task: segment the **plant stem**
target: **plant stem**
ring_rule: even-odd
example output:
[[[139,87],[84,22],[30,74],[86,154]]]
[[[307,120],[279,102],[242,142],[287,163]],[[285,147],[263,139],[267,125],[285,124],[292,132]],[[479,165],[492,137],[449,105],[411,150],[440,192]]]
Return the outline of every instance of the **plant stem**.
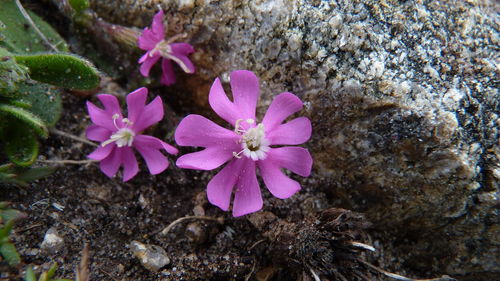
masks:
[[[54,128],[51,128],[50,131],[51,133],[68,138],[84,143],[93,146],[98,146],[98,145],[92,142],[74,135],[58,130]]]
[[[217,218],[205,216],[188,216],[184,217],[177,219],[171,223],[160,232],[160,234],[164,236],[167,235],[170,230],[176,225],[184,221],[189,220],[209,220],[219,222],[217,223],[221,224],[224,222],[223,218]]]
[[[99,162],[96,160],[37,160],[37,162],[46,163],[64,164],[73,164],[77,165],[88,164],[96,162]]]

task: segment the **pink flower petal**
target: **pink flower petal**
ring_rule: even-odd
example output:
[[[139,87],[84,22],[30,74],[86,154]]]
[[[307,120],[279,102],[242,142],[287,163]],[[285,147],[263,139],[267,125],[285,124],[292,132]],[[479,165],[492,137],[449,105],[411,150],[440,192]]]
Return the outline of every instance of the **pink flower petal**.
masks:
[[[154,17],[153,16],[152,29],[153,33],[155,34],[157,39],[162,40],[164,37],[164,24],[163,22],[164,18],[164,14],[163,10],[161,10],[157,13],[156,13]]]
[[[178,153],[177,149],[171,145],[170,145],[155,137],[150,136],[146,135],[139,135],[135,137],[134,142],[134,146],[141,146],[153,149],[164,149],[167,153],[172,154],[174,155]]]
[[[242,165],[245,161],[238,159],[233,159],[220,171],[212,178],[208,184],[207,189],[207,197],[210,203],[217,206],[226,212],[229,209],[231,197],[232,190],[235,185],[239,175],[241,171]]]
[[[282,199],[288,198],[297,192],[301,188],[299,182],[295,181],[284,175],[279,166],[272,162],[267,159],[258,162],[259,170],[265,184],[269,191],[276,197]]]
[[[246,161],[242,165],[241,172],[236,184],[235,194],[233,204],[233,216],[237,217],[251,213],[262,209],[263,202],[259,186],[256,175],[255,166],[255,162],[248,158],[242,158],[241,161]]]
[[[219,146],[231,153],[235,151],[241,150],[241,145],[237,143],[241,136],[232,131],[221,127],[203,116],[191,114],[183,119],[178,126],[175,132],[175,139],[177,144],[183,146],[191,146],[202,147]]]
[[[289,116],[294,113],[299,111],[303,106],[303,104],[300,99],[296,96],[288,92],[284,92],[274,98],[265,115],[262,122],[267,130],[270,131],[280,124]]]
[[[217,77],[211,87],[209,94],[209,103],[212,108],[217,114],[219,116],[234,126],[237,120],[241,118],[240,113],[232,102],[228,98],[219,79]]]
[[[149,75],[149,73],[152,67],[161,57],[159,54],[156,54],[151,57],[150,58],[149,53],[148,51],[148,56],[141,65],[140,68],[140,72],[144,77],[148,77]]]
[[[104,106],[104,110],[111,116],[117,114],[121,117],[122,116],[121,109],[118,99],[115,96],[107,94],[101,94],[97,95],[97,97],[101,102]]]
[[[137,161],[133,151],[131,147],[126,146],[126,147],[119,148],[121,151],[122,156],[121,157],[123,168],[124,168],[123,173],[123,181],[125,182],[129,180],[135,176],[138,172],[139,170]]]
[[[175,73],[172,65],[169,59],[165,59],[165,57],[162,61],[162,72],[161,81],[160,81],[163,85],[167,85],[168,86],[174,84],[176,80]]]
[[[90,125],[86,130],[86,137],[91,140],[96,141],[102,142],[106,140],[108,140],[112,133],[113,132],[103,127],[96,125]]]
[[[273,148],[267,153],[267,158],[261,162],[269,162],[273,164],[282,168],[286,168],[294,173],[304,177],[309,177],[311,170],[313,161],[311,156],[307,149],[300,147],[281,147],[279,148]]]
[[[87,101],[86,106],[87,104],[87,109],[92,122],[97,125],[105,128],[113,132],[117,130],[113,122],[112,115],[100,108],[99,108],[89,101]]]
[[[266,138],[270,141],[271,145],[294,145],[301,144],[305,142],[310,138],[312,129],[311,124],[309,119],[305,117],[299,117],[276,127],[272,130],[266,133]]]
[[[126,98],[128,111],[128,118],[131,122],[135,123],[136,121],[141,115],[144,111],[145,104],[147,99],[148,89],[144,87],[142,87],[128,94]]]
[[[153,49],[156,45],[158,43],[164,39],[164,23],[163,25],[164,14],[161,9],[153,18],[152,26],[151,29],[147,27],[144,29],[141,35],[138,39],[138,47],[144,50],[149,50]]]
[[[233,157],[232,152],[228,151],[221,147],[208,147],[201,151],[196,152],[183,155],[177,159],[176,164],[179,168],[202,170],[211,170],[216,168],[220,166],[226,162]]]
[[[156,34],[151,30],[147,27],[146,27],[138,38],[138,45],[140,49],[145,50],[151,50],[155,48],[155,46],[164,38],[158,39]]]
[[[260,92],[259,89],[259,81],[255,74],[249,71],[245,70],[240,70],[234,71],[230,74],[230,83],[233,96],[234,100],[234,104],[240,113],[242,119],[255,119],[255,113],[256,107]]]
[[[86,157],[90,158],[88,159],[96,160],[100,161],[108,157],[111,153],[115,147],[115,143],[111,143],[103,147],[103,146],[100,145],[99,147]]]
[[[110,178],[114,176],[118,170],[121,164],[121,150],[113,144],[113,146],[117,149],[113,149],[109,156],[103,159],[100,163],[100,168],[102,172]]]
[[[161,99],[158,95],[156,98],[143,108],[143,110],[141,114],[137,116],[131,128],[137,133],[142,131],[156,123],[157,123],[163,119],[164,113],[163,104]]]
[[[171,48],[171,53],[172,57],[170,58],[173,60],[182,68],[184,72],[189,73],[193,73],[195,72],[195,68],[193,64],[188,57],[188,55],[194,52],[194,49],[190,44],[186,43],[173,43],[169,45]]]
[[[158,95],[152,102],[145,106],[148,91],[147,88],[142,87],[131,93],[127,97],[127,102],[129,117],[128,115],[129,120],[133,123],[131,128],[137,133],[142,131],[152,125],[162,120],[164,115],[163,103],[161,99]]]
[[[149,58],[149,53],[151,52],[147,52],[142,56],[141,57],[138,61],[139,65],[140,64],[144,62]]]
[[[154,137],[143,135],[139,135],[135,137],[133,146],[135,147],[145,160],[149,170],[151,174],[155,175],[161,173],[170,165],[165,155],[160,152],[160,149],[165,149],[168,153],[173,154],[178,153],[177,149],[173,147]]]

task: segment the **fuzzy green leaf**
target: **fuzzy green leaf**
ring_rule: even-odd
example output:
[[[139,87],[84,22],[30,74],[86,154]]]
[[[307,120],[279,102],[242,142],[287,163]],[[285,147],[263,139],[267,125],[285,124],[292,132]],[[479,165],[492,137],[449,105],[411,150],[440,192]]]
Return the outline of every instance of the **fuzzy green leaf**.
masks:
[[[21,260],[20,256],[15,247],[12,243],[8,242],[1,245],[0,246],[0,253],[11,266],[19,265],[18,264],[22,261]]]
[[[100,80],[99,73],[90,62],[74,55],[66,54],[38,54],[34,55],[14,56],[17,62],[28,67],[30,71],[30,77],[35,80],[54,85],[70,89],[81,90],[90,90],[96,88],[99,84]]]
[[[25,123],[17,122],[11,122],[6,134],[9,137],[4,139],[5,147],[5,151],[10,161],[17,165],[22,166],[28,166],[32,164],[36,159],[38,155],[38,143],[35,135],[30,128],[25,125]]]
[[[9,97],[15,97],[18,86],[18,84],[27,79],[28,70],[26,67],[16,63],[11,54],[5,49],[0,47],[0,96]]]
[[[24,83],[19,85],[19,94],[21,98],[20,102],[28,103],[31,106],[28,110],[40,118],[46,126],[54,126],[60,116],[62,111],[61,90],[55,88],[55,87],[40,83]]]
[[[2,32],[4,39],[0,41],[0,46],[4,46],[11,51],[20,54],[49,51],[53,51],[43,39],[40,35],[31,25],[28,20],[24,17],[19,8],[13,0],[0,0],[0,21],[4,22],[5,28]],[[34,23],[40,31],[47,39],[51,45],[55,46],[58,50],[66,52],[69,50],[67,45],[62,37],[47,23],[34,13],[27,11],[27,12]]]
[[[0,210],[0,218],[1,218],[5,221],[13,220],[14,221],[21,219],[26,217],[26,214],[20,211],[13,209],[7,209],[3,210]]]
[[[36,281],[36,276],[31,266],[29,266],[26,271],[25,277],[25,281]]]
[[[69,0],[69,3],[72,8],[78,13],[83,11],[89,8],[90,4],[89,4],[88,0]]]
[[[55,167],[47,167],[27,168],[15,166],[11,163],[0,166],[0,182],[9,183],[22,186],[27,186],[29,182],[39,179],[48,175],[52,174],[56,169]],[[5,211],[10,211],[10,209],[3,211],[1,205],[4,202],[0,202],[0,219],[3,216]],[[26,215],[18,211],[15,211],[19,213],[15,217],[16,219],[22,218]],[[14,217],[5,217],[4,221],[7,220]]]
[[[46,137],[48,136],[48,130],[43,121],[32,113],[22,108],[7,104],[0,104],[0,113],[7,115],[16,119],[22,122],[30,127],[37,133],[41,136]],[[8,133],[4,133],[4,138],[9,139]],[[15,130],[9,130],[14,131],[20,132],[20,127]],[[11,122],[7,123],[10,125]],[[14,126],[8,126],[11,127],[16,127]],[[1,117],[4,118],[6,117]]]
[[[25,171],[21,171],[16,175],[15,179],[24,182],[31,182],[36,180],[47,176],[53,173],[56,169],[55,167],[38,167],[36,168],[31,168]]]

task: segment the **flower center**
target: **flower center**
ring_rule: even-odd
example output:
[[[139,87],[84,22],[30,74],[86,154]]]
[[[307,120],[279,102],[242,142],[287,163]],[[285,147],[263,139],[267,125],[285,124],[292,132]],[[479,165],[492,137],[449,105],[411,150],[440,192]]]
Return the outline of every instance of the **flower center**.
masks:
[[[152,57],[159,53],[161,57],[175,61],[183,70],[184,72],[188,73],[192,73],[192,70],[186,64],[182,58],[182,55],[178,53],[173,53],[171,44],[177,40],[186,37],[186,34],[178,34],[166,40],[164,39],[157,43],[153,49],[149,52],[149,56]]]
[[[246,130],[240,128],[240,123],[244,120],[238,119],[235,125],[235,132],[242,135],[240,141],[242,145],[242,151],[237,153],[233,151],[233,156],[237,158],[241,158],[241,154],[255,161],[262,160],[266,158],[266,152],[270,149],[269,145],[269,141],[265,137],[265,130],[264,126],[261,122],[256,126]],[[247,119],[246,122],[251,125],[256,122],[252,119]]]
[[[172,52],[169,41],[168,41],[163,40],[156,44],[156,45],[153,50],[152,49],[148,56],[153,57],[158,51],[161,57],[170,57]]]
[[[113,142],[115,142],[118,147],[128,146],[132,146],[133,140],[134,140],[135,132],[129,128],[127,127],[133,123],[128,119],[126,118],[122,118],[121,122],[126,125],[120,129],[117,123],[117,119],[119,118],[119,114],[114,114],[113,117],[113,122],[117,130],[114,134],[111,135],[109,139],[102,143],[101,146],[103,147]]]

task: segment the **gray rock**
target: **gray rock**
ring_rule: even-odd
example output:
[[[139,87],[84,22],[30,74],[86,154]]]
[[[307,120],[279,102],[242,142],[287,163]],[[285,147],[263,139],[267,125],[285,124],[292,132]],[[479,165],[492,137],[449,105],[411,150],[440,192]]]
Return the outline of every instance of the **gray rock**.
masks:
[[[497,270],[499,181],[500,176],[498,134],[499,45],[500,41],[498,4],[493,1],[444,1],[438,2],[410,1],[202,1],[148,1],[146,5],[135,1],[90,1],[97,13],[112,22],[140,27],[149,25],[158,3],[167,11],[170,35],[185,31],[198,51],[192,56],[197,68],[196,75],[182,75],[177,87],[184,89],[178,96],[196,112],[208,112],[207,99],[208,90],[216,75],[225,80],[233,69],[250,69],[261,78],[260,114],[266,108],[274,96],[283,91],[292,91],[307,104],[301,114],[309,116],[313,123],[313,138],[305,145],[312,151],[315,162],[314,176],[302,182],[307,186],[303,192],[323,191],[329,194],[332,205],[346,207],[365,213],[376,226],[387,256],[400,258],[387,263],[397,267],[397,261],[418,270],[445,272],[449,274],[477,273]]]
[[[64,245],[64,240],[59,234],[56,229],[57,228],[51,227],[53,228],[48,229],[41,244],[40,243],[40,248],[51,253],[56,252]]]
[[[159,271],[161,268],[170,263],[170,260],[167,255],[165,250],[159,246],[153,245],[148,245],[141,243],[137,241],[131,241],[130,248],[132,252],[139,260],[144,267],[149,270],[155,272]]]

